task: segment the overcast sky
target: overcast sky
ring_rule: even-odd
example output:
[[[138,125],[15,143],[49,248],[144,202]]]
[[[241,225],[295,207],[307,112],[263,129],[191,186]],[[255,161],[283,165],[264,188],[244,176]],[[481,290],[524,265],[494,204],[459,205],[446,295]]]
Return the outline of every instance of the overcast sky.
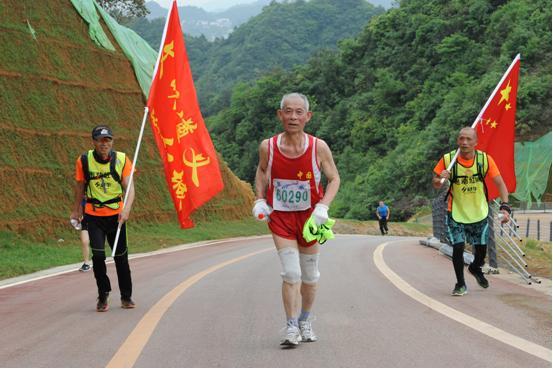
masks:
[[[225,9],[237,4],[244,3],[251,3],[256,0],[177,0],[177,5],[180,6],[191,5],[201,7],[207,10],[221,9]],[[169,8],[171,5],[173,0],[149,0],[156,2],[165,8]]]

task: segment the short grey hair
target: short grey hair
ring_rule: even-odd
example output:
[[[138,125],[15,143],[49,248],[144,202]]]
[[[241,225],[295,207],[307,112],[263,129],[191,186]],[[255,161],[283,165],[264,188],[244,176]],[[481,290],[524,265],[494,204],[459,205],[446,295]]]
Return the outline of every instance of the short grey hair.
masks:
[[[309,112],[309,102],[307,97],[303,94],[298,93],[296,92],[292,92],[294,93],[285,94],[282,98],[281,102],[280,103],[280,109],[283,109],[285,101],[290,98],[301,98],[303,101],[307,112],[308,110]]]

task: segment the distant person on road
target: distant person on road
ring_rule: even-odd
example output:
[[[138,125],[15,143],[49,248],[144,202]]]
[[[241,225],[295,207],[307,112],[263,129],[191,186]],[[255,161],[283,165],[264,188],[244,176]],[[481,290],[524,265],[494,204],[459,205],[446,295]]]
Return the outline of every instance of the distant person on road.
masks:
[[[306,242],[302,234],[304,225],[311,215],[318,227],[328,221],[328,209],[339,189],[340,179],[331,151],[325,142],[304,132],[305,126],[312,117],[307,96],[297,93],[283,95],[277,115],[283,126],[283,132],[269,139],[263,140],[259,147],[259,162],[255,177],[256,199],[252,212],[257,220],[267,220],[282,267],[282,295],[284,308],[286,315],[286,326],[281,345],[296,346],[301,342],[313,342],[318,339],[312,329],[310,316],[319,280],[319,245],[316,241]],[[328,180],[325,194],[321,182],[321,171]]]
[[[383,201],[380,201],[376,213],[379,223],[379,227],[382,235],[388,234],[388,228],[387,223],[389,219],[390,215],[390,211],[388,206],[385,205]]]
[[[102,125],[95,127],[92,131],[92,143],[95,148],[83,154],[77,159],[75,176],[76,182],[73,210],[70,217],[72,221],[82,218],[87,225],[92,251],[93,270],[98,290],[97,311],[104,312],[108,310],[109,306],[108,298],[111,287],[106,268],[105,242],[106,238],[111,248],[113,249],[118,223],[122,222],[122,226],[114,259],[116,268],[121,296],[121,307],[127,309],[136,307],[132,297],[132,288],[131,273],[128,260],[126,225],[134,199],[134,184],[129,185],[129,177],[131,173],[132,163],[124,153],[113,151],[113,137],[112,130],[107,126]],[[127,203],[123,205],[123,191],[129,191]],[[80,202],[86,196],[86,203],[83,217],[83,209]]]
[[[476,131],[470,127],[464,127],[458,134],[457,142],[460,152],[456,162],[449,172],[447,168],[455,155],[456,149],[444,155],[435,166],[434,171],[435,175],[432,181],[434,188],[439,189],[446,181],[450,179],[450,187],[447,194],[448,208],[446,219],[447,237],[450,244],[453,248],[453,255],[452,260],[456,276],[457,282],[452,292],[453,296],[461,296],[467,293],[467,289],[464,278],[464,260],[463,256],[465,241],[471,244],[474,248],[474,261],[469,265],[468,269],[482,288],[488,288],[489,283],[483,274],[482,269],[486,255],[488,236],[488,207],[487,190],[484,180],[489,175],[499,190],[501,199],[500,210],[502,214],[501,223],[508,223],[511,211],[508,201],[508,191],[493,158],[484,152],[476,150],[477,140]]]

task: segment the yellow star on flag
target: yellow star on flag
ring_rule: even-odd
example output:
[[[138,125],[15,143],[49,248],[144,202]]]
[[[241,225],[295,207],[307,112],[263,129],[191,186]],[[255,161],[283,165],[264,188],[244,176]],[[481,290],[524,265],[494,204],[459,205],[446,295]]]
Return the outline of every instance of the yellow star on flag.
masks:
[[[493,128],[496,128],[498,124],[495,120],[491,123],[491,127]]]
[[[508,102],[509,100],[509,95],[511,90],[510,81],[509,79],[508,85],[504,89],[500,91],[501,96],[502,96],[498,104],[499,105],[504,100]]]
[[[511,106],[508,102],[505,106],[505,110],[508,110],[512,107]]]

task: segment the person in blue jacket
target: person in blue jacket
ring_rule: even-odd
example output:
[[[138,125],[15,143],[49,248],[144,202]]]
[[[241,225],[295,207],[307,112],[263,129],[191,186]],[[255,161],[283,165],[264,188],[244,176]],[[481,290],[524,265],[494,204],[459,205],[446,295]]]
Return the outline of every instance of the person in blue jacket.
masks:
[[[379,223],[379,227],[382,235],[388,234],[388,230],[387,221],[388,221],[390,216],[390,212],[389,207],[385,205],[383,201],[379,201],[379,205],[377,209],[376,213]]]

